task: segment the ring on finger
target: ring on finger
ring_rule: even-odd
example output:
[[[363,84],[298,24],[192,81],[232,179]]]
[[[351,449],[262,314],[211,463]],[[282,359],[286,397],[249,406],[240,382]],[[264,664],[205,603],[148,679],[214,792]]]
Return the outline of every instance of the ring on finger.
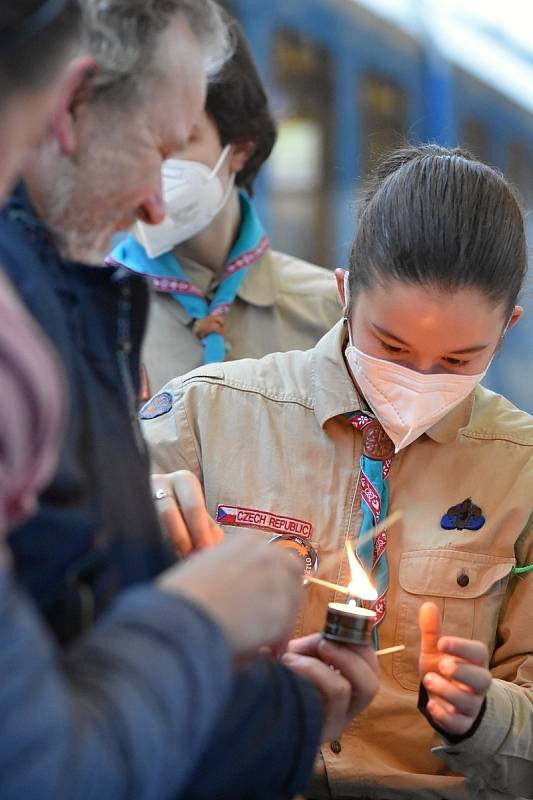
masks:
[[[169,497],[169,494],[165,489],[159,488],[154,491],[154,492],[152,496],[154,500],[160,500]]]

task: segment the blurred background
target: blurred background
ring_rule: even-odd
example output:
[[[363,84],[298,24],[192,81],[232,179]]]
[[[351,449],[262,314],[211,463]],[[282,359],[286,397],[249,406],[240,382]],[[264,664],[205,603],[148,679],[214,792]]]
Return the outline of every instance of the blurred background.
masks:
[[[533,244],[533,224],[529,210],[533,203],[533,3],[525,0],[324,0],[233,0],[224,3],[242,22],[280,124],[279,142],[258,184],[258,205],[275,247],[329,268],[346,265],[355,227],[355,208],[359,183],[383,153],[407,140],[467,146],[478,157],[503,171],[515,183],[526,211],[529,240]],[[508,396],[515,403],[533,414],[533,294],[531,281],[522,299],[528,313],[518,327],[507,336],[503,354],[496,358],[484,384]]]

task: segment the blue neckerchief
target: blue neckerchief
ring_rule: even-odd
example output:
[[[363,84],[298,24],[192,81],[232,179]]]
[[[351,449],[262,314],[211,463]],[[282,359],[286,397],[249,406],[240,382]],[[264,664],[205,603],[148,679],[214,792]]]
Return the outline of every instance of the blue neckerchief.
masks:
[[[148,277],[158,291],[165,291],[178,301],[191,318],[197,320],[212,315],[223,315],[228,312],[251,265],[257,262],[267,249],[269,244],[262,225],[251,201],[247,195],[241,191],[240,200],[242,221],[238,238],[230,253],[218,287],[210,304],[199,288],[193,284],[190,278],[171,251],[155,259],[149,258],[144,249],[131,234],[115,246],[108,259],[108,264],[118,264]],[[204,363],[222,362],[225,357],[225,341],[220,333],[210,333],[202,339],[204,350]]]
[[[378,595],[378,603],[386,594],[388,588],[389,578],[388,561],[385,549],[376,564],[375,561],[375,542],[371,539],[364,539],[364,535],[376,526],[376,520],[367,503],[363,501],[361,503],[362,517],[359,536],[364,541],[360,547],[356,540],[356,552],[365,569],[375,582]],[[363,455],[360,461],[361,473],[365,475],[380,496],[381,506],[380,521],[386,518],[388,513],[389,497],[389,491],[388,480],[384,477],[383,462],[375,460]],[[375,649],[379,648],[378,631],[379,620],[372,633],[372,638]]]
[[[370,457],[363,452],[360,459],[361,508],[362,516],[358,537],[355,543],[355,551],[364,569],[375,582],[379,599],[372,606],[378,617],[372,632],[372,642],[375,649],[379,647],[378,627],[386,611],[386,598],[389,581],[389,573],[386,549],[386,531],[376,539],[365,535],[388,516],[389,496],[388,474],[391,464],[390,460],[379,460]],[[344,415],[357,430],[363,431],[370,418],[360,411]]]

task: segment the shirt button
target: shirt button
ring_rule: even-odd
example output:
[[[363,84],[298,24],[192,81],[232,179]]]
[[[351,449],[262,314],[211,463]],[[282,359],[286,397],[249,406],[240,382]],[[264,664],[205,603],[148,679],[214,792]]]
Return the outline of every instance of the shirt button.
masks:
[[[464,587],[468,586],[469,582],[469,576],[465,573],[461,573],[457,578],[457,582],[459,586],[464,588]]]
[[[341,743],[337,740],[335,740],[330,743],[330,748],[334,754],[338,754],[341,752],[342,748]]]

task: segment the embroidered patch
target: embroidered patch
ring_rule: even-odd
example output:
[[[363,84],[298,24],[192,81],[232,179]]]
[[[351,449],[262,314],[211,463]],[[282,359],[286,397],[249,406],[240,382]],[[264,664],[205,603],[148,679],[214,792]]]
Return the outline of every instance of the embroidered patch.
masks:
[[[308,540],[311,536],[313,528],[311,523],[295,518],[279,515],[266,511],[242,507],[219,505],[217,509],[217,516],[216,520],[219,524],[228,526],[254,528],[287,534],[292,534]]]
[[[160,392],[150,399],[142,408],[139,413],[140,418],[144,420],[149,420],[154,419],[169,412],[172,408],[172,394],[168,392]]]
[[[273,537],[269,542],[281,547],[288,549],[292,552],[301,557],[304,563],[304,567],[305,575],[315,574],[318,569],[318,556],[315,549],[307,542],[296,536],[282,534]]]
[[[469,497],[461,503],[449,508],[445,515],[441,519],[441,527],[446,530],[451,530],[455,529],[460,530],[468,530],[477,531],[484,525],[486,520],[482,513],[482,509],[474,504]]]

